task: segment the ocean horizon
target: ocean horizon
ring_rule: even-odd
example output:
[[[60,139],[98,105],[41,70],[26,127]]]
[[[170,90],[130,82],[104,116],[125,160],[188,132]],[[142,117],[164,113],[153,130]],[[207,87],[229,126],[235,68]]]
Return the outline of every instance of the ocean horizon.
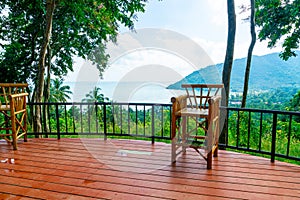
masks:
[[[171,98],[175,96],[179,96],[183,92],[180,90],[176,90],[166,89],[171,83],[167,82],[163,83],[149,82],[124,82],[110,81],[88,82],[64,82],[64,85],[70,86],[70,90],[72,91],[71,102],[80,102],[84,99],[86,95],[96,87],[101,88],[101,93],[111,101],[115,102],[130,103],[148,103],[163,104],[167,104],[171,103]]]

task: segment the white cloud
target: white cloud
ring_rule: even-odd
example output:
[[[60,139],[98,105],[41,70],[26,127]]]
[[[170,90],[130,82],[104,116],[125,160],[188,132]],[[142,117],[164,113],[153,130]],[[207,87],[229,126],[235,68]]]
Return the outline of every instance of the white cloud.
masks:
[[[217,4],[215,0],[213,1],[207,1],[207,4],[208,8],[207,8],[211,14],[210,18],[211,20],[212,25],[216,26],[220,26],[222,27],[227,26],[227,5],[226,1],[222,0],[216,0],[220,2],[217,2]]]
[[[150,66],[159,66],[167,68],[183,76],[183,77],[194,71],[195,69],[190,63],[182,58],[170,52],[160,50],[148,49],[142,49],[127,53],[121,57],[111,64],[111,66],[105,71],[104,76],[104,81],[119,81],[125,76],[133,72],[133,74],[135,69],[145,67],[145,69]],[[168,77],[168,74],[162,74],[165,76],[165,80],[171,82],[176,81],[171,78],[173,77]],[[152,74],[148,72],[150,77],[152,75],[154,80],[156,75],[157,76],[160,74],[154,74],[160,72],[155,72]],[[138,80],[140,74],[136,74],[136,78],[132,77],[133,81]]]
[[[226,45],[224,42],[213,41],[202,38],[195,38],[194,40],[203,48],[210,57],[215,64],[223,62],[225,57]]]
[[[145,13],[141,14],[139,20],[136,25],[137,29],[142,28],[154,27],[163,29],[167,27],[184,35],[191,38],[200,45],[209,56],[214,63],[223,63],[225,58],[227,39],[227,5],[226,1],[222,0],[206,1],[192,0],[187,3],[180,0],[167,0],[162,2],[150,1]],[[194,69],[190,67],[188,62],[177,56],[166,52],[158,51],[140,50],[142,51],[128,52],[125,56],[121,57],[109,68],[104,72],[104,80],[119,80],[133,69],[146,65],[161,65],[171,68],[181,74],[185,75]],[[238,7],[242,4],[249,5],[249,0],[236,0],[237,27],[234,58],[241,58],[247,56],[248,47],[250,43],[250,35],[249,24],[241,21],[244,16],[238,14],[239,10]],[[277,52],[281,50],[280,48],[268,49],[266,42],[262,42],[257,41],[254,51],[254,55],[261,55],[273,52]],[[74,67],[75,72],[70,74],[65,82],[75,80],[83,63],[78,61]],[[128,45],[136,46],[133,40]]]

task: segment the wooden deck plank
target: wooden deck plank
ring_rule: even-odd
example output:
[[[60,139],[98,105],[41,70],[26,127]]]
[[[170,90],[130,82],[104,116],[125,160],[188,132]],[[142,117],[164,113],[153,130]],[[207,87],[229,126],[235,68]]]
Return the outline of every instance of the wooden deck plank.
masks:
[[[10,146],[1,144],[0,149],[1,153],[0,176],[0,186],[7,190],[0,190],[0,196],[5,198],[11,195],[18,197],[21,195],[32,198],[54,198],[60,196],[65,199],[87,198],[120,199],[224,199],[291,199],[300,198],[299,188],[300,184],[300,166],[279,162],[272,165],[268,159],[226,151],[220,151],[219,157],[213,161],[213,170],[206,170],[205,162],[199,158],[194,152],[189,152],[178,159],[176,165],[170,165],[170,146],[162,143],[153,144],[143,141],[120,140],[110,141],[108,146],[103,145],[100,140],[63,139],[59,141],[52,139],[32,139],[28,142],[19,144],[19,151],[12,151]],[[7,159],[13,159],[13,162],[6,160]],[[34,190],[27,191],[28,187]]]

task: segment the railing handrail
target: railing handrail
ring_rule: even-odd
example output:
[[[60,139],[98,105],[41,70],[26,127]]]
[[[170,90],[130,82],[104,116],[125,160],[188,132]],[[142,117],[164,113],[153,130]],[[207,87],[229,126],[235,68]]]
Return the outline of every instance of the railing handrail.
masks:
[[[244,108],[230,107],[226,107],[222,106],[220,107],[221,109],[232,110],[238,111],[255,112],[272,113],[282,114],[286,114],[300,116],[300,112],[294,111],[290,111],[274,110],[263,109],[249,108]]]
[[[96,102],[27,102],[28,105],[63,105],[81,105],[79,104],[86,105],[121,105],[144,105],[148,106],[157,105],[166,106],[170,106],[173,104],[169,103],[145,103],[127,102],[100,102],[94,101]]]

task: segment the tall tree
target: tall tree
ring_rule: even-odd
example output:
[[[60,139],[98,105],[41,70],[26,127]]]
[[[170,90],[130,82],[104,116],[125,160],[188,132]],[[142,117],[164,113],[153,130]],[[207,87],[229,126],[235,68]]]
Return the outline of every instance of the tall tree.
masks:
[[[291,111],[300,111],[300,89],[293,97],[290,101],[289,106],[288,110],[289,109]]]
[[[105,97],[104,94],[101,93],[101,88],[100,88],[96,86],[95,86],[92,91],[91,91],[87,94],[84,96],[87,97],[82,100],[84,102],[100,102],[109,101],[109,98]]]
[[[92,103],[109,101],[109,98],[107,97],[102,93],[101,92],[101,88],[96,86],[87,94],[86,94],[84,99],[82,99],[83,102],[87,102]],[[89,107],[88,110],[91,113],[95,111],[96,108],[99,112],[98,113],[99,117],[103,117],[103,113],[102,109],[98,109],[97,107],[98,107],[96,104],[95,106]]]
[[[0,30],[0,44],[3,50],[0,66],[5,75],[0,77],[1,82],[13,81],[18,82],[30,82],[37,83],[37,75],[42,73],[38,73],[38,63],[42,63],[43,54],[48,52],[41,51],[45,46],[45,27],[47,27],[46,10],[47,3],[56,3],[54,8],[52,19],[53,19],[51,36],[48,44],[51,46],[51,63],[44,66],[51,66],[51,74],[57,76],[63,76],[73,69],[73,58],[77,56],[95,61],[100,73],[106,67],[108,56],[104,51],[106,42],[110,40],[115,40],[120,24],[133,30],[137,12],[144,12],[145,4],[148,0],[114,0],[110,1],[96,0],[77,1],[57,0],[27,0],[13,1],[3,0],[0,4]],[[37,90],[41,87],[35,87]]]
[[[300,38],[300,0],[256,0],[256,9],[257,7],[256,16],[256,24],[259,28],[259,32],[258,37],[261,40],[268,40],[268,47],[271,48],[278,44],[282,45],[283,50],[280,55],[283,60],[287,60],[293,56],[297,56],[295,50],[299,48]]]
[[[290,111],[295,111],[299,112],[300,110],[300,90],[293,96],[294,97],[290,100],[289,105],[287,109]],[[300,123],[300,116],[296,116],[295,119],[296,121]]]
[[[242,101],[241,107],[244,108],[246,105],[247,96],[248,90],[248,86],[250,73],[251,63],[253,51],[256,41],[255,22],[255,0],[250,0],[250,8],[251,12],[250,19],[250,25],[251,41],[250,45],[248,49],[247,59],[245,72],[244,83],[244,88],[243,92]]]
[[[236,22],[235,5],[234,0],[227,0],[227,4],[228,22],[228,31],[227,42],[227,46],[224,64],[223,66],[222,81],[224,85],[224,89],[222,91],[222,103],[221,101],[222,106],[228,106],[228,102],[230,89],[230,84],[231,72],[233,63],[234,49],[235,42],[236,26]],[[225,118],[224,127],[223,125],[222,133],[220,137],[220,141],[221,143],[225,143],[226,133],[227,135],[227,129],[226,124],[227,124],[226,120],[228,120],[225,116],[225,114],[222,114]]]
[[[227,46],[224,64],[223,67],[222,81],[224,85],[225,91],[224,89],[222,95],[224,99],[225,97],[225,101],[221,101],[224,106],[228,106],[228,102],[230,89],[230,83],[232,67],[233,63],[234,49],[235,42],[236,26],[236,22],[235,5],[234,0],[227,0],[227,4],[228,22],[228,31],[227,42]]]
[[[52,102],[67,102],[68,99],[71,99],[70,94],[71,96],[72,92],[70,89],[70,86],[66,85],[63,85],[63,79],[56,78],[51,80],[50,92],[50,96],[49,100]]]
[[[106,66],[108,57],[103,49],[109,40],[115,40],[120,24],[132,30],[135,22],[137,12],[144,12],[145,4],[148,0],[113,0],[109,1],[99,0],[74,1],[64,0],[27,0],[13,1],[3,0],[0,4],[0,28],[1,26],[0,36],[1,46],[4,51],[0,64],[1,69],[5,76],[0,76],[1,82],[27,82],[34,83],[34,99],[37,103],[42,101],[44,86],[45,66],[51,67],[51,74],[58,76],[63,76],[73,69],[73,58],[77,56],[95,61],[101,74]],[[39,123],[39,108],[37,108],[35,122]],[[35,131],[40,133],[41,125],[37,123]],[[47,56],[46,48],[51,47],[49,53],[49,59],[45,59]],[[101,58],[101,62],[97,61]]]
[[[42,102],[43,95],[45,82],[44,83],[45,72],[45,68],[46,62],[45,64],[46,55],[52,31],[53,15],[56,4],[55,0],[46,0],[46,18],[45,31],[42,44],[40,50],[39,58],[38,63],[38,73],[36,81],[36,87],[34,100],[39,103]],[[35,130],[37,132],[41,132],[42,128],[42,124],[40,122],[41,105],[40,107],[39,105],[35,107],[35,116],[34,114]]]

